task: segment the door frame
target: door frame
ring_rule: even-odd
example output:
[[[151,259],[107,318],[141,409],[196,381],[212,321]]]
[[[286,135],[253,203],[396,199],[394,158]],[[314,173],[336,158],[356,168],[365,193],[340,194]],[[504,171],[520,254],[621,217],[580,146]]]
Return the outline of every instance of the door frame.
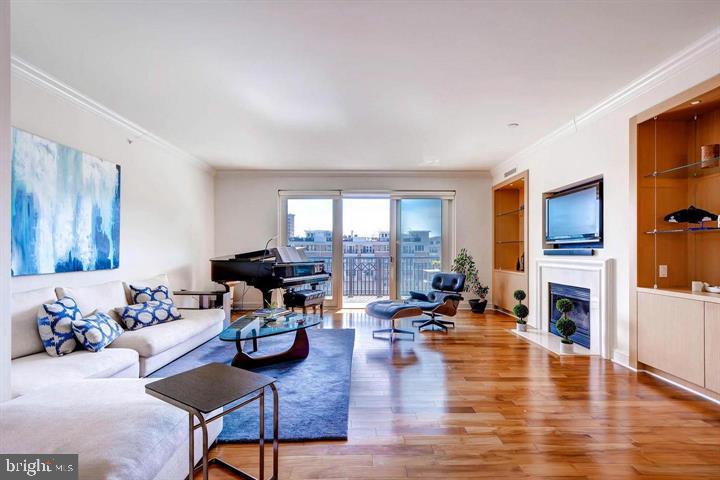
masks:
[[[402,225],[400,204],[403,199],[426,199],[441,200],[441,263],[440,270],[445,272],[449,269],[456,251],[455,236],[455,191],[433,191],[421,192],[415,191],[407,192],[400,191],[392,193],[391,212],[391,257],[395,259],[392,270],[391,298],[398,299],[400,276],[400,263],[399,259],[401,242],[399,231]]]
[[[333,264],[332,285],[333,299],[327,302],[327,306],[343,309],[344,254],[343,249],[343,213],[342,202],[343,198],[390,198],[390,237],[389,254],[390,258],[389,281],[389,292],[392,299],[398,299],[399,265],[398,257],[400,242],[398,231],[401,225],[399,204],[404,199],[442,199],[441,222],[442,227],[441,238],[441,269],[449,269],[456,251],[456,229],[455,190],[428,190],[424,191],[406,190],[278,190],[277,244],[284,245],[288,244],[287,231],[287,199],[333,199],[333,253],[332,260]]]
[[[332,199],[332,269],[331,286],[332,298],[326,301],[326,306],[338,308],[342,308],[342,281],[343,275],[342,250],[343,246],[342,237],[342,199],[340,190],[296,191],[278,190],[278,200],[277,245],[288,245],[287,223],[288,205],[287,201],[291,199]]]
[[[394,260],[395,256],[394,251],[394,244],[392,238],[394,231],[393,210],[391,192],[380,190],[341,190],[340,206],[341,214],[343,214],[342,209],[342,201],[346,199],[385,199],[389,200],[390,211],[387,213],[390,215],[389,220],[390,237],[389,242],[389,264],[388,275],[389,297],[394,299],[394,273],[395,269]],[[344,246],[342,243],[343,228],[342,227],[340,233],[341,253],[340,260],[342,264],[343,274],[342,280],[344,280]],[[341,308],[344,308],[344,295],[340,295],[340,302]],[[340,284],[340,292],[343,293],[343,286],[341,280]]]

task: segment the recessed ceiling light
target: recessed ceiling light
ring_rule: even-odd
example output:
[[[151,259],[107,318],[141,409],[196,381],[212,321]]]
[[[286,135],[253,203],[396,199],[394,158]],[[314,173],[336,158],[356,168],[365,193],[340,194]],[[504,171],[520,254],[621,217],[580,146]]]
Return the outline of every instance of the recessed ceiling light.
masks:
[[[516,123],[515,122],[507,124],[507,127],[511,128],[515,128],[519,126],[519,123]]]
[[[691,105],[696,105],[701,103],[701,100],[695,100],[690,102]]]

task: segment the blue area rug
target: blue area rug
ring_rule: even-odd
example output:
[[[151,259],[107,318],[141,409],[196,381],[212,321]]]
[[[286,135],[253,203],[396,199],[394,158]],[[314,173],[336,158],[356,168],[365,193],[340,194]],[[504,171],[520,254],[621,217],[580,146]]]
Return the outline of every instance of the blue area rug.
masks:
[[[279,435],[282,441],[330,440],[347,440],[351,370],[355,333],[354,329],[309,329],[308,333],[310,344],[310,354],[305,360],[279,363],[252,370],[276,378],[280,402]],[[180,358],[150,375],[150,377],[167,377],[211,362],[230,363],[236,351],[234,342],[221,341],[216,337]],[[258,441],[258,408],[255,402],[224,417],[224,427],[217,441],[225,443],[248,443]],[[294,334],[259,339],[259,354],[265,355],[287,349],[294,338]],[[272,397],[268,388],[265,401],[266,438],[272,438]]]

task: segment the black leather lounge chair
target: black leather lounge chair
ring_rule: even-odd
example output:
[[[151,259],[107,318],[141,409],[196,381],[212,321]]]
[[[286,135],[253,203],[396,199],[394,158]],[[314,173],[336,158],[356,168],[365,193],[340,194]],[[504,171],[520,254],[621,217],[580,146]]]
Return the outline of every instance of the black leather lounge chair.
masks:
[[[427,293],[410,292],[410,298],[407,303],[418,307],[422,310],[423,314],[429,316],[429,319],[418,319],[412,321],[413,325],[417,323],[423,323],[418,327],[419,331],[426,327],[437,327],[446,331],[449,325],[455,328],[455,323],[451,321],[441,320],[442,316],[451,317],[455,316],[459,303],[463,298],[460,294],[464,291],[465,281],[465,275],[453,273],[438,273],[433,276],[431,284],[433,290]]]

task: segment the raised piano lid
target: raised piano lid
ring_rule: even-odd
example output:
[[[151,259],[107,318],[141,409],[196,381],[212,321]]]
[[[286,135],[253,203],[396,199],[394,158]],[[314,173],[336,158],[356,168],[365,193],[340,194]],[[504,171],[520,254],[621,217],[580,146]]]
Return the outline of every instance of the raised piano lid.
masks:
[[[309,260],[303,249],[299,249],[291,246],[282,246],[267,249],[213,258],[211,261],[274,261],[278,263],[293,263],[308,262]]]
[[[270,259],[274,260],[274,256],[272,253],[271,248],[267,250],[261,250],[238,254],[234,254],[213,258],[212,257],[211,261],[241,261],[246,262]]]
[[[309,260],[305,253],[303,249],[299,249],[291,246],[281,246],[274,249],[276,253],[276,259],[281,263],[289,263],[308,262]]]

